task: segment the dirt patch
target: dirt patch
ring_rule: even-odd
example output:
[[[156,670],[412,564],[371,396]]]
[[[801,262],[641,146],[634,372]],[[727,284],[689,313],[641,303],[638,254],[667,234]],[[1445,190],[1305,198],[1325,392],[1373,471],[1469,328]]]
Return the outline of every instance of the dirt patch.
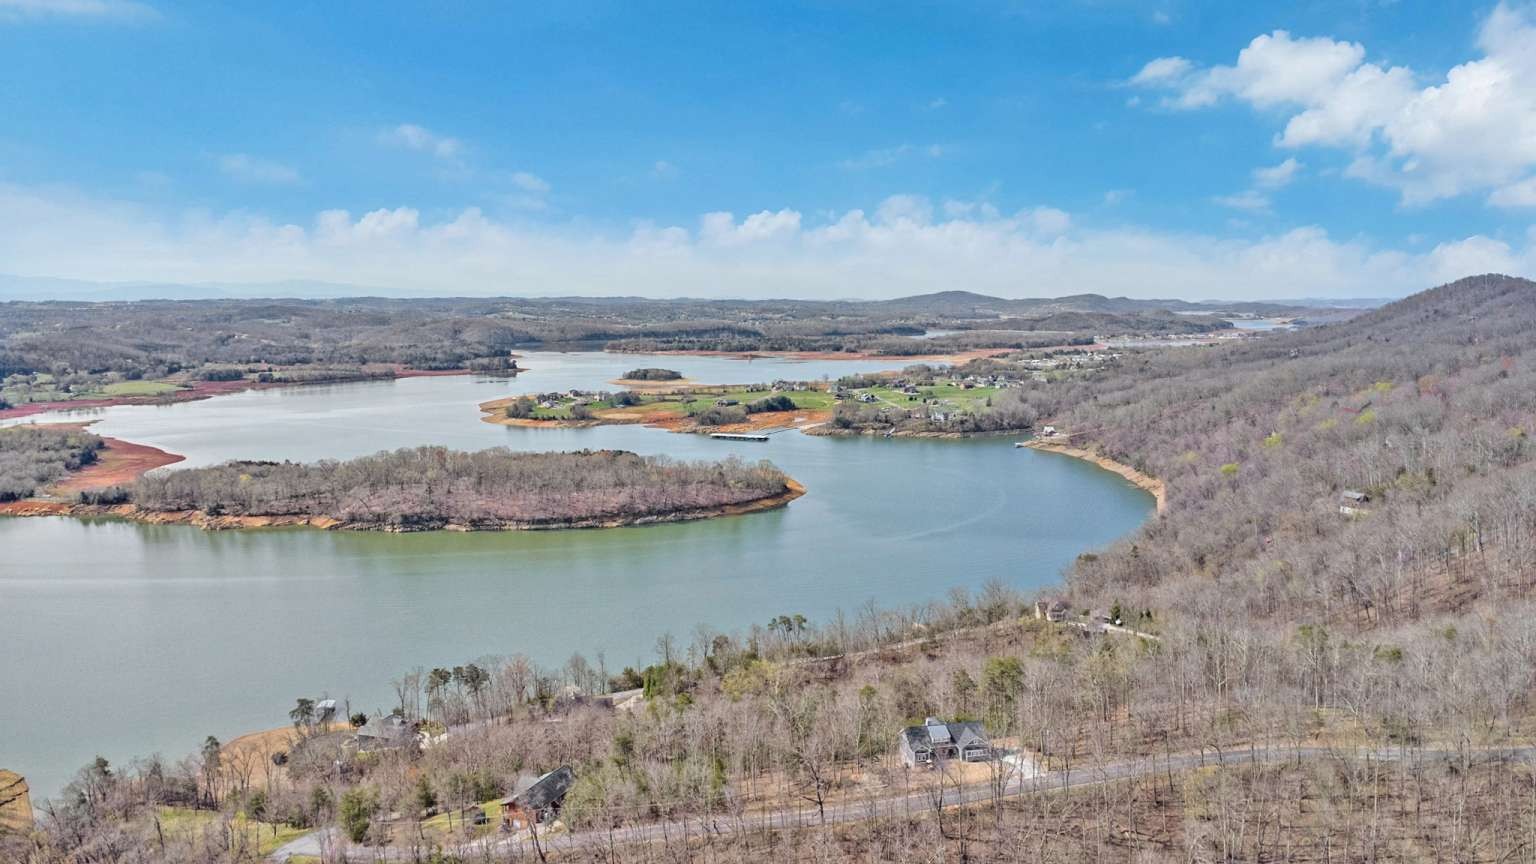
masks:
[[[729,433],[756,433],[770,430],[790,428],[805,429],[819,426],[826,423],[831,419],[833,412],[828,409],[817,410],[802,409],[789,411],[751,413],[745,422],[712,427],[702,431]]]
[[[291,725],[278,728],[244,734],[224,744],[220,751],[222,762],[238,775],[247,780],[253,788],[264,787],[269,776],[284,770],[273,763],[272,758],[276,753],[289,753],[302,739],[301,733]],[[346,722],[334,722],[322,727],[318,726],[308,735],[344,730],[350,727]]]
[[[632,391],[651,393],[664,393],[676,388],[693,386],[697,383],[690,379],[683,378],[668,380],[647,380],[619,378],[610,380],[608,383],[619,386]]]
[[[1156,511],[1160,515],[1166,511],[1167,502],[1165,482],[1090,450],[1056,442],[1036,439],[1024,444],[1029,448],[1048,452],[1052,452],[1083,460],[1121,476],[1136,486],[1152,494],[1156,501]]]
[[[150,470],[183,461],[186,457],[153,447],[108,437],[103,439],[106,446],[99,454],[96,462],[70,474],[62,480],[47,488],[46,495],[67,497],[82,491],[132,484],[138,477]],[[58,424],[75,426],[82,428],[89,424]]]

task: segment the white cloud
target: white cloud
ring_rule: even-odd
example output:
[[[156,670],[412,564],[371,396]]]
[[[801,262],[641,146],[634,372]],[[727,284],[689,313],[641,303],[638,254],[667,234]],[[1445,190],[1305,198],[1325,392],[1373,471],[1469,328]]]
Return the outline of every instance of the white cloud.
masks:
[[[329,209],[300,224],[273,221],[249,212],[163,211],[128,202],[92,198],[64,189],[0,185],[0,261],[16,274],[108,281],[207,282],[322,281],[362,285],[400,293],[556,294],[747,297],[887,297],[955,287],[1008,296],[1093,292],[1134,296],[1228,297],[1371,296],[1406,293],[1476,272],[1532,273],[1536,268],[1536,248],[1475,235],[1416,253],[1331,238],[1322,228],[1306,227],[1244,240],[1126,226],[1103,228],[1079,225],[1070,214],[1047,206],[1000,214],[993,205],[947,202],[939,208],[920,196],[893,196],[868,214],[859,208],[809,222],[795,209],[764,210],[738,219],[727,213],[705,214],[695,228],[645,223],[626,229],[498,221],[473,208],[432,220],[410,207],[379,208],[361,214]]]
[[[380,133],[380,139],[384,143],[430,154],[440,159],[449,160],[457,159],[462,153],[462,142],[457,138],[439,134],[419,125],[406,123]]]
[[[1364,46],[1325,38],[1295,38],[1282,29],[1256,38],[1239,53],[1236,64],[1199,69],[1183,58],[1167,57],[1150,61],[1128,82],[1136,86],[1168,91],[1162,105],[1179,109],[1205,108],[1229,97],[1263,109],[1284,109],[1290,115],[1276,143],[1287,148],[1322,146],[1351,150],[1355,156],[1347,176],[1397,188],[1405,204],[1419,204],[1470,193],[1486,193],[1492,205],[1527,206],[1531,190],[1525,185],[1536,168],[1536,24],[1529,10],[1500,3],[1484,19],[1476,44],[1482,56],[1451,68],[1441,81],[1423,86],[1411,69],[1366,63]]]
[[[1255,186],[1266,189],[1278,189],[1290,184],[1304,166],[1292,156],[1276,166],[1256,168],[1253,173]]]
[[[550,191],[550,185],[540,177],[525,171],[514,172],[511,178],[513,185],[526,192],[542,196]]]
[[[1155,59],[1146,63],[1140,71],[1130,79],[1130,83],[1141,86],[1150,86],[1172,84],[1185,79],[1193,68],[1191,61],[1181,57],[1174,56]]]
[[[680,173],[679,169],[673,164],[665,160],[658,160],[653,165],[650,173],[652,177],[657,179],[668,180],[676,178]]]
[[[947,99],[942,97],[931,99],[925,106],[927,110],[938,110],[947,107],[948,103]]]
[[[942,157],[944,152],[941,145],[933,144],[922,147],[916,147],[910,144],[903,144],[892,147],[868,150],[856,157],[842,161],[839,165],[846,170],[857,171],[888,167],[915,155],[920,155],[935,159]]]
[[[300,182],[301,178],[297,170],[280,163],[242,153],[224,154],[218,158],[218,164],[221,171],[232,179],[249,183],[280,185],[290,185]]]
[[[152,6],[133,0],[0,0],[0,20],[46,16],[88,19],[146,19],[158,17],[158,13]]]
[[[1268,212],[1271,204],[1269,197],[1260,192],[1250,189],[1234,195],[1216,196],[1211,200],[1222,206],[1248,212]]]

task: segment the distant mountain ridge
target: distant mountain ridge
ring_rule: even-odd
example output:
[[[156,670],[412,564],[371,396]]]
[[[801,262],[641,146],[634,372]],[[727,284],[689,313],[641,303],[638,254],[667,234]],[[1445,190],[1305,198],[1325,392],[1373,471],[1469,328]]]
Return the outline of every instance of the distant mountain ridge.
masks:
[[[1190,301],[1175,299],[1142,299],[1086,293],[1056,297],[1001,298],[963,290],[950,290],[883,300],[817,300],[790,298],[754,300],[718,298],[642,298],[633,296],[573,297],[556,294],[520,297],[431,295],[353,284],[306,280],[248,283],[100,282],[72,279],[21,276],[0,273],[0,302],[17,301],[135,302],[149,300],[226,300],[277,299],[332,300],[367,298],[414,300],[477,299],[520,299],[601,305],[606,302],[641,303],[714,303],[735,306],[810,304],[881,311],[887,314],[991,317],[1006,316],[1038,316],[1064,312],[1092,312],[1114,314],[1162,310],[1198,314],[1289,315],[1306,308],[1373,308],[1389,301],[1384,299],[1344,300],[1319,298],[1253,301]]]

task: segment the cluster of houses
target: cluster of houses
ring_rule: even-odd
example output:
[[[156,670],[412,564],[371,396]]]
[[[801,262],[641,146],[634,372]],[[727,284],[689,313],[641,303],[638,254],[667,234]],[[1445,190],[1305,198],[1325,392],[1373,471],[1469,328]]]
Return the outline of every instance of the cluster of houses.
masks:
[[[537,394],[535,398],[539,407],[545,409],[553,409],[558,407],[566,401],[571,401],[575,404],[592,404],[602,401],[608,394],[597,392],[572,389],[565,392],[553,392]]]

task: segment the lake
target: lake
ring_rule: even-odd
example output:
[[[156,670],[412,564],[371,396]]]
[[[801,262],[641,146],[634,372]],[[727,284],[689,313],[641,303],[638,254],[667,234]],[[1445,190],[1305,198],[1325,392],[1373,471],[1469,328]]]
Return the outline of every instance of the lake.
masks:
[[[618,355],[528,353],[519,378],[444,377],[250,391],[196,402],[38,415],[28,421],[100,418],[93,431],[186,454],[189,467],[235,458],[316,460],[428,443],[472,450],[499,445],[525,451],[618,448],[685,459],[768,458],[808,487],[808,494],[779,511],[681,524],[564,532],[384,534],[297,529],[210,533],[195,528],[67,519],[0,517],[0,611],[6,654],[0,670],[0,763],[27,776],[37,795],[56,795],[73,771],[98,753],[116,762],[155,752],[178,761],[210,734],[222,738],[283,724],[296,697],[330,695],[368,712],[392,706],[390,680],[417,666],[453,665],[487,656],[521,653],[552,667],[579,651],[613,669],[651,662],[657,636],[670,632],[686,645],[700,624],[728,632],[797,612],[816,622],[875,603],[884,609],[943,598],[954,587],[976,590],[993,578],[1025,589],[1055,583],[1076,554],[1106,544],[1136,528],[1152,512],[1152,498],[1111,473],[1069,458],[1013,447],[1013,438],[955,440],[824,438],[784,431],[765,443],[721,441],[634,426],[557,430],[511,428],[481,422],[477,403],[514,393],[610,388],[606,381],[638,366],[666,366],[707,384],[824,377],[899,367],[899,363]]]

